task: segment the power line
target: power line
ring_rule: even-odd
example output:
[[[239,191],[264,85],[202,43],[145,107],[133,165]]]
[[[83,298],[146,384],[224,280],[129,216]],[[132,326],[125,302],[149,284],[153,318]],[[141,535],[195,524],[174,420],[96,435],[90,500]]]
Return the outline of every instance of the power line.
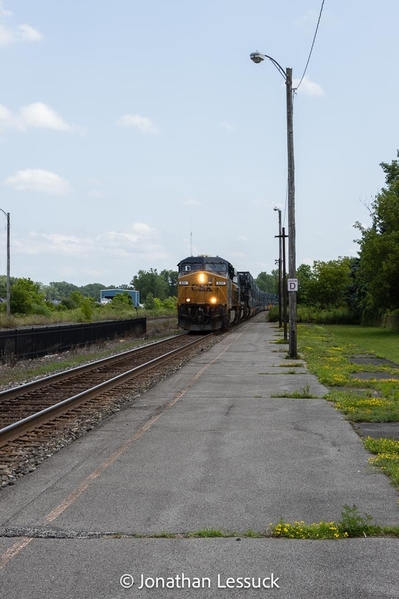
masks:
[[[325,0],[322,0],[322,2],[316,27],[311,47],[304,71],[298,85],[293,91],[296,92],[299,88],[305,76],[307,70],[313,50],[321,18],[324,6],[324,4]]]

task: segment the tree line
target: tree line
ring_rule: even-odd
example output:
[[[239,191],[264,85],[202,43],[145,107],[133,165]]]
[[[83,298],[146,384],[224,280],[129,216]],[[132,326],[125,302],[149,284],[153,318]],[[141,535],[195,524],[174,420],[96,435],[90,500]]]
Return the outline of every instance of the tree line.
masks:
[[[328,319],[327,311],[331,321],[367,324],[378,324],[399,319],[399,150],[396,158],[389,163],[382,162],[380,165],[385,174],[385,185],[377,195],[369,207],[371,224],[368,228],[357,222],[353,225],[361,237],[356,240],[359,246],[358,257],[341,257],[326,262],[314,260],[313,265],[301,264],[297,270],[299,289],[297,297],[299,320]],[[48,286],[25,279],[11,278],[11,313],[16,314],[44,313],[58,305],[62,309],[71,309],[100,300],[100,290],[114,287],[95,283],[80,287],[66,282],[51,282]],[[163,308],[173,310],[176,306],[178,272],[173,270],[162,270],[159,274],[156,268],[148,270],[139,270],[129,283],[115,287],[124,289],[134,289],[140,292],[141,303],[150,310]],[[276,268],[271,273],[261,272],[256,279],[259,288],[270,293],[279,293],[279,274]],[[6,276],[0,276],[0,297],[4,299],[0,309],[5,312]],[[130,295],[123,298],[114,299],[115,304],[129,304]]]
[[[32,314],[47,315],[50,311],[73,310],[77,308],[93,306],[100,301],[100,290],[116,288],[126,290],[131,290],[135,289],[140,292],[141,303],[147,310],[162,309],[173,310],[176,306],[177,286],[177,272],[170,270],[163,270],[159,274],[155,268],[148,271],[141,270],[133,278],[129,284],[112,285],[108,286],[99,283],[95,283],[79,286],[65,281],[57,282],[51,282],[47,285],[34,281],[29,278],[10,278],[10,302],[11,314],[27,315]],[[115,306],[132,306],[131,297],[127,293],[117,295],[112,301]],[[1,311],[5,311],[6,289],[6,275],[1,275],[0,284]]]
[[[355,240],[359,246],[358,257],[342,257],[326,262],[314,260],[313,265],[301,264],[297,270],[299,289],[297,296],[298,308],[298,319],[306,321],[313,320],[360,324],[383,324],[399,326],[399,150],[396,158],[389,163],[382,162],[380,165],[385,174],[385,185],[375,197],[368,209],[371,217],[371,224],[368,228],[357,222],[353,226],[360,234],[360,238]],[[278,271],[274,270],[271,275],[261,272],[257,279],[258,286],[266,291],[278,291]]]

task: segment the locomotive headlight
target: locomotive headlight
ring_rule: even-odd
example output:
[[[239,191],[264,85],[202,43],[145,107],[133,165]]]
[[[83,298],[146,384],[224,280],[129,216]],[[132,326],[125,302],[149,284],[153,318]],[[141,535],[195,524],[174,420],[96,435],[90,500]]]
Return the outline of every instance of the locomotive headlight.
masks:
[[[211,297],[210,299],[210,303],[212,304],[216,304],[217,302],[217,298],[215,297]]]
[[[199,282],[200,283],[204,283],[205,281],[205,275],[204,273],[200,273],[198,278]]]
[[[192,300],[190,298],[186,298],[186,302],[188,303]]]

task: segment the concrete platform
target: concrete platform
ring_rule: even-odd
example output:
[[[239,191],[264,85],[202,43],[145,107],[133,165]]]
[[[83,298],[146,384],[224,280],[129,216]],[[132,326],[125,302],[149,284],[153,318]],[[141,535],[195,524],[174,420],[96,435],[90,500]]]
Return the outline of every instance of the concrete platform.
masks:
[[[225,337],[208,352],[200,354],[180,370],[133,402],[130,407],[104,422],[102,426],[52,457],[36,471],[0,493],[0,584],[9,599],[43,597],[170,597],[181,596],[198,597],[259,597],[265,590],[217,587],[217,576],[280,576],[280,588],[267,589],[269,593],[278,592],[280,597],[347,597],[353,599],[399,597],[398,539],[362,539],[318,542],[269,539],[237,539],[250,529],[261,533],[282,517],[289,521],[339,520],[344,504],[357,506],[361,514],[370,513],[378,525],[399,524],[398,494],[383,474],[371,468],[359,437],[333,406],[321,398],[327,391],[304,367],[291,368],[281,349],[276,328],[261,316]],[[147,577],[177,576],[183,572],[192,577],[210,577],[213,586],[206,588],[138,588],[137,579],[142,572]],[[236,539],[153,539],[147,535],[194,532],[206,528],[236,532]],[[133,575],[137,582],[130,588],[121,587],[118,579],[125,573]],[[308,390],[313,399],[291,399],[284,396]],[[123,537],[136,534],[144,535],[139,539]]]

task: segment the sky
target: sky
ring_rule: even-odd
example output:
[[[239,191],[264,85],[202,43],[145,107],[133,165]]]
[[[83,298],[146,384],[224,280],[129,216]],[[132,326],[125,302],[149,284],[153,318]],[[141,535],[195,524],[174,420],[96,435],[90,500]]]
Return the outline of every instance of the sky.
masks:
[[[275,269],[278,256],[278,213],[272,209],[278,207],[287,226],[287,162],[286,95],[284,79],[269,59],[255,65],[248,56],[258,50],[293,70],[294,86],[298,84],[306,65],[322,4],[321,0],[200,0],[105,1],[101,0],[0,0],[0,209],[10,213],[11,277],[28,277],[37,282],[66,281],[79,286],[94,283],[112,285],[128,284],[139,270],[176,270],[179,261],[192,254],[218,255],[230,261],[236,269],[250,271],[253,276]],[[306,74],[294,97],[296,266],[357,255],[359,233],[353,226],[356,221],[370,226],[369,205],[386,182],[380,163],[394,161],[399,144],[399,90],[397,38],[399,1],[325,0],[315,44]],[[0,212],[0,275],[6,274],[6,216]]]

